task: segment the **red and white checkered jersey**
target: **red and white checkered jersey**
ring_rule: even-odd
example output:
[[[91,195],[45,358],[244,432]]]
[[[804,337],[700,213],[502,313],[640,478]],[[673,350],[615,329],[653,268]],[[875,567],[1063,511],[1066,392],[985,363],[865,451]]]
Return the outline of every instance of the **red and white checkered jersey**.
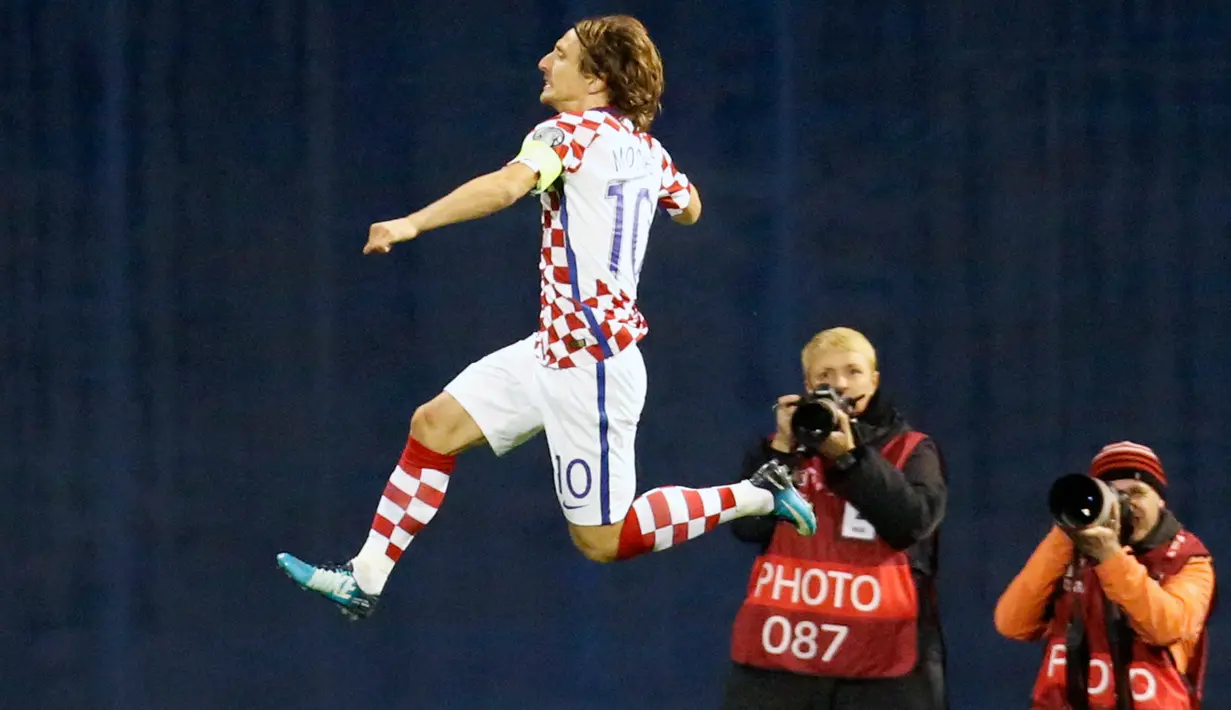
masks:
[[[548,367],[565,368],[601,361],[640,340],[649,330],[636,304],[638,278],[648,245],[650,228],[659,205],[673,215],[684,211],[690,200],[689,179],[678,169],[661,143],[647,133],[636,131],[629,120],[607,109],[594,109],[579,113],[562,113],[537,125],[528,137],[551,146],[564,168],[556,182],[542,192],[541,310],[537,346],[540,361]]]

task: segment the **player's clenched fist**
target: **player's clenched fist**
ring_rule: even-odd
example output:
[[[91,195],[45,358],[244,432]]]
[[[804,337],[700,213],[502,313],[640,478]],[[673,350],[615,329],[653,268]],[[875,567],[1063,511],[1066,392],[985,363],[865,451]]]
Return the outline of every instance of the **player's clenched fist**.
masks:
[[[420,230],[409,217],[396,219],[375,223],[370,226],[368,240],[363,250],[363,254],[388,253],[391,249],[392,244],[413,239],[418,236]]]

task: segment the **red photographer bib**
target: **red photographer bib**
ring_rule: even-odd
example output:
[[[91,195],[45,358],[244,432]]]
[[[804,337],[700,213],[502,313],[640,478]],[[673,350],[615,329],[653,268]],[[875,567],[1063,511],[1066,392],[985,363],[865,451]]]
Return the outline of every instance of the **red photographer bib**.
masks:
[[[821,462],[815,458],[804,472],[805,482],[799,489],[811,500],[818,518],[818,529],[812,537],[801,537],[789,523],[778,525],[766,553],[755,559],[746,597],[733,626],[732,659],[741,664],[802,674],[852,678],[901,676],[915,667],[918,653],[917,625],[918,611],[917,594],[907,555],[888,546],[850,504],[815,483],[821,482]],[[908,431],[885,444],[881,453],[899,470],[925,435]]]
[[[1073,614],[1082,614],[1090,649],[1088,684],[1089,707],[1095,710],[1116,708],[1115,684],[1104,617],[1104,597],[1093,567],[1085,567],[1076,580],[1066,576],[1066,591],[1056,600],[1054,615],[1046,630],[1047,650],[1033,690],[1033,710],[1063,710],[1068,708],[1065,633]],[[1132,696],[1134,710],[1193,710],[1198,709],[1206,645],[1198,642],[1198,652],[1189,660],[1188,674],[1180,675],[1166,647],[1148,646],[1135,636],[1128,671],[1129,691]],[[1138,557],[1153,579],[1161,581],[1179,572],[1191,557],[1208,555],[1206,548],[1192,533],[1181,530],[1169,544],[1161,545]]]

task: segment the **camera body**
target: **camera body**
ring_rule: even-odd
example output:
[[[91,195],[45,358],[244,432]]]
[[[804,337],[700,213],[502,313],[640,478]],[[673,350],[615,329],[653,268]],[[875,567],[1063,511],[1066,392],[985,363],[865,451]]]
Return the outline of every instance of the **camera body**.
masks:
[[[791,418],[791,428],[796,444],[796,453],[809,458],[819,455],[820,446],[838,426],[831,405],[839,409],[849,415],[853,413],[855,401],[843,397],[840,392],[828,385],[822,385],[801,395],[800,400]]]
[[[1127,494],[1097,478],[1081,474],[1067,474],[1057,479],[1051,486],[1048,499],[1050,511],[1055,522],[1062,527],[1070,529],[1083,529],[1089,527],[1109,524],[1116,510],[1119,514],[1121,543],[1125,545],[1132,535],[1132,515]]]

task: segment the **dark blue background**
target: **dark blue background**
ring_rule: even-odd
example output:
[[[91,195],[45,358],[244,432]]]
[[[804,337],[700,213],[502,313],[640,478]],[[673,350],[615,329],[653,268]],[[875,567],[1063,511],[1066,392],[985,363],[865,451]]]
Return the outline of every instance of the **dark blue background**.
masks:
[[[705,194],[705,219],[693,230],[660,224],[643,275],[641,303],[654,331],[644,345],[651,383],[639,445],[641,490],[668,482],[703,486],[733,478],[744,446],[771,425],[768,403],[799,388],[798,349],[815,330],[843,323],[864,330],[880,348],[884,387],[945,450],[951,477],[950,511],[944,527],[942,593],[955,709],[1023,708],[1042,649],[998,638],[990,620],[996,598],[1046,529],[1045,488],[1058,473],[1081,469],[1102,443],[1131,437],[1157,448],[1173,481],[1169,502],[1220,558],[1231,553],[1227,524],[1231,349],[1231,180],[1231,9],[1210,3],[762,2],[393,2],[126,0],[69,3],[10,0],[0,5],[0,465],[6,495],[0,496],[0,706],[19,708],[715,708],[727,663],[728,634],[752,555],[722,532],[665,554],[600,568],[573,552],[552,492],[546,446],[538,440],[501,459],[479,451],[461,461],[443,511],[398,569],[376,620],[352,626],[279,575],[272,556],[285,548],[313,559],[346,557],[360,545],[382,486],[402,447],[410,413],[470,361],[529,332],[536,323],[536,208],[530,199],[493,218],[433,233],[384,257],[361,257],[368,223],[402,214],[508,159],[539,118],[537,60],[575,17],[618,9],[642,16],[665,56],[668,88],[657,134]],[[1231,645],[1216,618],[1209,708],[1228,706]]]

